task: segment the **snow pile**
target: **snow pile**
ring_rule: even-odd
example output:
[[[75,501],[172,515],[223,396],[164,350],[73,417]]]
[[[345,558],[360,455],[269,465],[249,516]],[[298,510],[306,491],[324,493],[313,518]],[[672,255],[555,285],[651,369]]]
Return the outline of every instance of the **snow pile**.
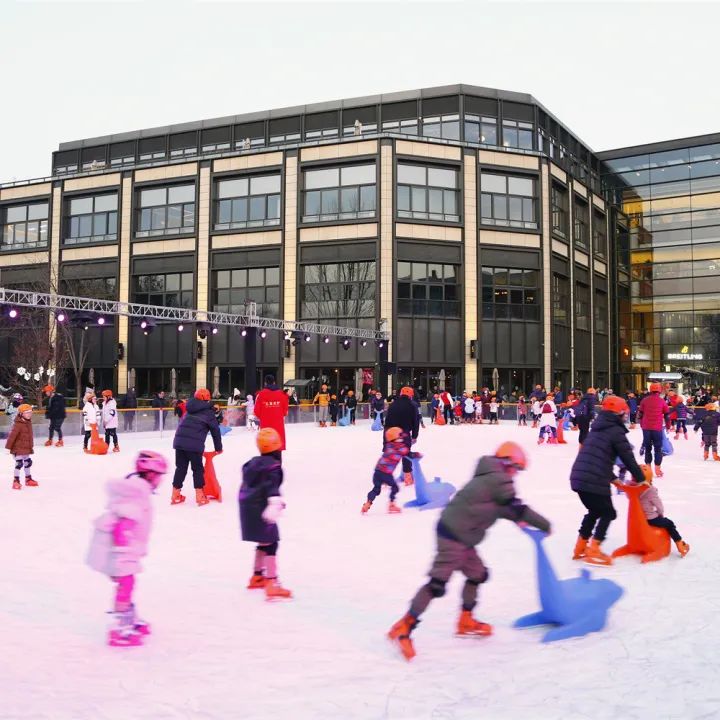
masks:
[[[364,517],[360,513],[380,449],[380,436],[363,423],[349,429],[289,425],[284,490],[288,508],[280,528],[279,572],[282,582],[296,594],[293,603],[269,604],[259,592],[246,591],[254,547],[239,540],[236,498],[242,464],[254,453],[254,435],[238,427],[224,438],[226,452],[215,460],[226,501],[197,508],[188,478],[186,504],[170,507],[170,477],[159,489],[151,551],[137,585],[135,598],[140,614],[153,624],[154,633],[141,648],[109,648],[104,645],[112,584],[83,565],[92,521],[104,508],[104,480],[129,471],[135,450],[148,446],[172,457],[171,438],[120,435],[122,453],[100,457],[83,455],[79,438],[67,438],[64,449],[37,447],[33,472],[41,487],[11,491],[12,459],[5,455],[5,483],[0,489],[1,564],[0,613],[3,641],[0,664],[0,718],[205,719],[386,719],[395,720],[509,718],[708,718],[720,715],[717,662],[720,561],[717,549],[717,520],[720,515],[720,463],[703,462],[698,436],[678,440],[663,479],[657,481],[667,511],[693,549],[683,561],[675,551],[664,561],[641,567],[638,558],[622,558],[611,568],[594,570],[616,580],[627,592],[612,610],[604,633],[541,646],[542,630],[513,630],[513,619],[538,609],[532,543],[509,522],[498,522],[478,550],[492,572],[490,582],[482,586],[476,616],[495,625],[495,636],[478,641],[454,638],[462,577],[451,580],[446,597],[433,602],[414,636],[418,657],[407,665],[383,637],[425,578],[434,547],[434,526],[439,510],[386,515],[386,493]],[[567,480],[577,445],[577,433],[568,433],[568,446],[536,446],[536,432],[509,423],[498,426],[428,427],[420,436],[424,473],[460,486],[468,480],[477,458],[505,439],[516,439],[528,447],[532,467],[517,480],[519,496],[553,521],[553,535],[544,543],[560,577],[576,576],[580,566],[569,559],[583,511]],[[614,496],[618,517],[604,546],[610,551],[624,542],[627,499]],[[405,488],[398,501],[412,500],[413,490]],[[640,430],[631,433],[631,441],[639,447]]]

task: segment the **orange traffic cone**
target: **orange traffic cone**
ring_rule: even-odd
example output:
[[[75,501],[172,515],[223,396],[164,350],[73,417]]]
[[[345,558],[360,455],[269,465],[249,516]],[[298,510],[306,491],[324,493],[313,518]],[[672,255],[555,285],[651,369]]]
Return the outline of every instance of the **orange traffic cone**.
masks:
[[[108,451],[108,444],[100,438],[97,427],[97,424],[91,424],[90,454],[99,455],[105,455]]]
[[[203,489],[206,497],[212,499],[222,502],[222,491],[217,478],[213,462],[213,458],[219,453],[214,450],[209,452],[204,452],[203,456],[205,460],[204,473],[205,484]]]

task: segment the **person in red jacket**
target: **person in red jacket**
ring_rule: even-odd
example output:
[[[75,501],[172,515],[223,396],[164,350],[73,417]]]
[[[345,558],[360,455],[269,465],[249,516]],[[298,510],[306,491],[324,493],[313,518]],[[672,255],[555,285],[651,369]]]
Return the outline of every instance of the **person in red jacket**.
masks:
[[[649,388],[650,392],[640,403],[638,413],[643,434],[643,445],[645,453],[645,464],[649,466],[652,462],[654,452],[655,472],[656,477],[663,477],[663,472],[661,466],[663,456],[662,452],[663,436],[663,430],[665,426],[666,418],[670,410],[667,404],[660,395],[662,388],[661,383],[652,383]]]
[[[261,429],[268,427],[275,429],[281,438],[282,444],[281,451],[286,450],[284,418],[288,415],[289,397],[276,384],[274,376],[270,374],[265,376],[265,387],[257,395],[255,401],[254,414],[259,420]]]

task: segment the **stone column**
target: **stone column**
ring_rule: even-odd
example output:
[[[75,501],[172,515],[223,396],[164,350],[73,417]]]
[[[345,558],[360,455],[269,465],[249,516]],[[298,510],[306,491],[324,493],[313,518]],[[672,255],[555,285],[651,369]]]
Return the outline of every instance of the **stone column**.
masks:
[[[298,253],[297,221],[298,207],[298,158],[297,151],[287,152],[285,158],[285,171],[284,216],[285,220],[283,244],[283,312],[282,316],[285,320],[292,321],[296,320],[296,301],[299,290],[297,269]],[[278,385],[295,377],[296,351],[292,344],[289,358],[284,357],[284,341],[281,340],[283,358],[281,370],[281,377],[277,378]]]
[[[131,253],[132,211],[132,200],[133,186],[132,173],[128,173],[122,178],[120,214],[120,236],[118,282],[118,301],[123,302],[129,302],[130,296]],[[126,393],[128,388],[129,324],[130,319],[126,316],[121,316],[117,318],[118,326],[118,343],[123,344],[125,350],[123,359],[118,359],[118,394]]]
[[[478,335],[478,276],[477,263],[478,243],[477,220],[477,171],[478,165],[476,153],[466,149],[464,157],[464,274],[464,333],[463,348],[464,358],[464,382],[463,387],[472,389],[478,387],[478,358],[481,344]],[[470,344],[472,340],[476,340],[476,358],[470,358]]]
[[[201,166],[199,176],[198,211],[197,271],[196,275],[197,299],[197,311],[207,311],[209,307],[209,265],[210,243],[209,233],[210,219],[210,166],[209,161],[205,166]],[[195,370],[195,384],[197,389],[204,388],[209,385],[208,370],[208,360],[209,338],[202,339],[195,337],[196,341],[202,343],[202,358],[197,358]]]

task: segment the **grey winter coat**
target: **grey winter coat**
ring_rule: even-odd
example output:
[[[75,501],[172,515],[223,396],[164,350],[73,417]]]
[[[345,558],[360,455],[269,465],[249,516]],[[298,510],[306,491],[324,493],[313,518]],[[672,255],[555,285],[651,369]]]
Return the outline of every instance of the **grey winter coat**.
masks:
[[[453,498],[441,514],[438,526],[438,534],[460,542],[470,548],[482,542],[487,530],[499,519],[503,518],[516,522],[523,521],[545,532],[549,531],[550,525],[548,520],[524,504],[515,494],[515,487],[512,479],[505,470],[500,460],[491,456],[484,456],[479,459],[473,478]]]

